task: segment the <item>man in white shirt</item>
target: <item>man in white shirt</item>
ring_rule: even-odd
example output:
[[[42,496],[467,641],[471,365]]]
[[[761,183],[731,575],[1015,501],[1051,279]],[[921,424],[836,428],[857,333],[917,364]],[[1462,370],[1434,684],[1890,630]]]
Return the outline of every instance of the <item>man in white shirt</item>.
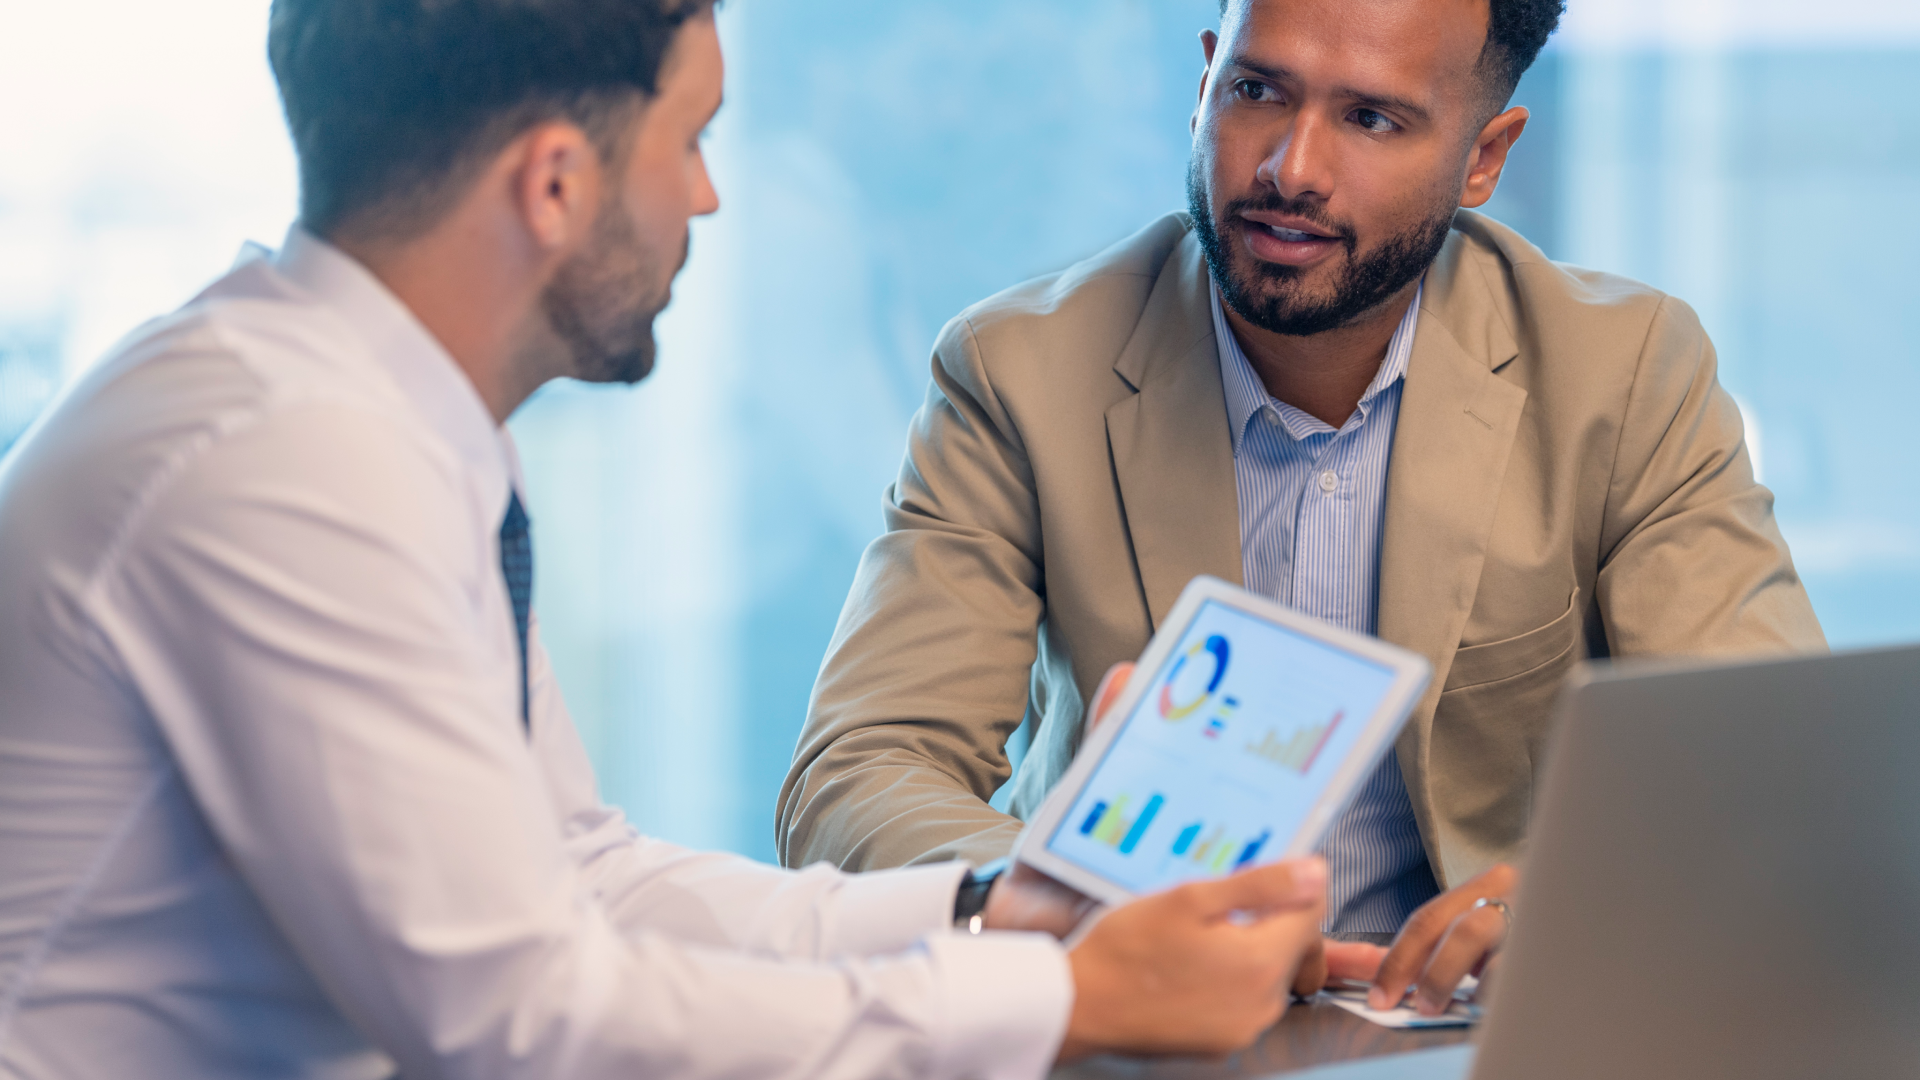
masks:
[[[637,382],[653,364],[652,322],[685,255],[688,217],[717,210],[697,139],[721,99],[721,58],[709,3],[699,0],[277,0],[268,44],[302,166],[302,219],[277,255],[248,260],[176,314],[146,325],[72,389],[0,468],[0,1077],[1024,1076],[1089,1051],[1219,1052],[1244,1044],[1281,1014],[1290,985],[1315,985],[1326,869],[1313,859],[1195,885],[1114,910],[1069,951],[1047,934],[979,932],[982,925],[1067,930],[1078,911],[1028,871],[981,889],[963,864],[851,876],[820,866],[793,873],[641,838],[601,801],[530,617],[530,534],[505,417],[550,378]]]

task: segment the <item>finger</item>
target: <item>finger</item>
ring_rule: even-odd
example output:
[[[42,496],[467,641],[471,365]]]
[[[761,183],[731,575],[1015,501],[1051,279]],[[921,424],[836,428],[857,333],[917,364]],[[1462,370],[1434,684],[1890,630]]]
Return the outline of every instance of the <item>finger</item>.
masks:
[[[1500,966],[1498,952],[1484,958],[1476,973],[1478,981],[1472,997],[1477,1002],[1485,1002],[1489,1000],[1489,996]]]
[[[1319,992],[1326,985],[1328,974],[1328,964],[1326,950],[1328,943],[1317,935],[1295,975],[1292,991],[1295,996],[1308,997]]]
[[[1390,1008],[1400,1003],[1415,980],[1427,966],[1434,950],[1446,933],[1457,913],[1455,909],[1467,906],[1454,902],[1457,898],[1451,891],[1431,900],[1416,911],[1408,920],[1380,963],[1368,1001],[1369,1006],[1376,1009]]]
[[[1119,662],[1110,667],[1098,685],[1093,696],[1094,705],[1087,726],[1089,731],[1105,720],[1108,713],[1124,688],[1135,666],[1132,662]]]
[[[1375,988],[1369,995],[1369,1006],[1380,1010],[1397,1005],[1430,961],[1433,953],[1457,917],[1465,913],[1482,897],[1508,895],[1517,881],[1517,873],[1509,864],[1497,864],[1492,868],[1432,899],[1418,909],[1402,928],[1386,958],[1382,961]]]
[[[1283,1010],[1293,991],[1305,994],[1317,992],[1326,982],[1321,929],[1324,904],[1312,907],[1273,913],[1251,925],[1237,926],[1229,922],[1215,925],[1219,929],[1232,931],[1235,940],[1227,944],[1249,958],[1260,958],[1273,966],[1272,983],[1261,983],[1270,987],[1269,992],[1257,995],[1255,1000],[1266,999],[1270,993],[1272,1002]]]
[[[1387,951],[1384,947],[1361,942],[1337,942],[1329,941],[1324,948],[1328,978],[1360,983],[1370,983],[1375,979]]]
[[[1420,979],[1415,994],[1417,1010],[1426,1015],[1437,1015],[1445,1010],[1461,980],[1496,947],[1504,933],[1504,920],[1496,909],[1480,908],[1469,912],[1456,920],[1436,950]]]
[[[1202,918],[1222,918],[1234,912],[1266,913],[1297,910],[1324,904],[1328,868],[1323,857],[1315,855],[1298,859],[1286,860],[1235,873],[1220,879],[1193,883],[1180,888],[1191,902],[1197,905]]]

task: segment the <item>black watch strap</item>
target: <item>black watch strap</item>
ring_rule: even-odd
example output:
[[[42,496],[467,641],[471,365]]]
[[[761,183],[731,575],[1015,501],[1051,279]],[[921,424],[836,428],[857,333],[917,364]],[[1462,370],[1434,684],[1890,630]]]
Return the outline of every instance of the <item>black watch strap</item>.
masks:
[[[1010,860],[1003,857],[968,871],[962,878],[956,894],[954,909],[954,923],[956,927],[969,928],[974,918],[982,914],[994,882],[1009,866]]]

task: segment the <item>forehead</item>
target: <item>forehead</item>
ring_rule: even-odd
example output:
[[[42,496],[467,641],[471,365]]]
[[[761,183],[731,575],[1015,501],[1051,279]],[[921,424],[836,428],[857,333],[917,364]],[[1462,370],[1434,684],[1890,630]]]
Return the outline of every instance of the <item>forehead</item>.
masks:
[[[1471,78],[1486,37],[1489,0],[1233,0],[1223,20],[1221,50],[1227,58],[1282,69],[1305,82],[1417,96],[1435,102],[1457,94],[1463,81]]]
[[[663,64],[657,87],[657,101],[670,108],[710,114],[719,104],[723,87],[723,61],[715,19],[709,14],[694,17],[681,27]]]

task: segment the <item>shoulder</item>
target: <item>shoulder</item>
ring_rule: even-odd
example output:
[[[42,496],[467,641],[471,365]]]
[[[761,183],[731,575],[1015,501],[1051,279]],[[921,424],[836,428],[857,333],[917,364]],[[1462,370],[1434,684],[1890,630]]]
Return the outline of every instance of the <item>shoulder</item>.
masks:
[[[93,581],[109,571],[137,544],[149,543],[159,529],[204,528],[240,507],[277,507],[292,518],[311,511],[373,521],[403,515],[426,532],[442,528],[430,519],[448,504],[435,494],[458,489],[455,462],[379,388],[339,376],[350,335],[325,313],[249,281],[243,268],[171,315],[151,321],[128,336],[70,389],[12,453],[0,478],[0,532],[41,551],[73,581]]]
[[[1634,365],[1651,335],[1661,331],[1702,333],[1692,309],[1682,301],[1650,285],[1630,278],[1553,260],[1509,226],[1469,210],[1457,214],[1453,234],[1436,265],[1436,276],[1454,276],[1453,296],[1461,316],[1471,319],[1476,307],[1500,321],[1514,335],[1521,352],[1552,355],[1574,349],[1592,363]]]
[[[1614,412],[1623,408],[1632,389],[1682,393],[1699,378],[1711,378],[1714,364],[1710,342],[1694,311],[1680,299],[1634,279],[1554,261],[1507,226],[1469,211],[1458,213],[1453,232],[1429,275],[1422,317],[1431,314],[1469,355],[1479,357],[1508,381],[1565,410]]]
[[[1157,282],[1192,231],[1186,214],[1168,214],[1100,253],[1059,271],[1021,283],[968,307],[944,327],[938,343],[942,356],[964,351],[983,363],[1023,363],[1046,356],[1052,363],[1108,371],[1133,334]]]

